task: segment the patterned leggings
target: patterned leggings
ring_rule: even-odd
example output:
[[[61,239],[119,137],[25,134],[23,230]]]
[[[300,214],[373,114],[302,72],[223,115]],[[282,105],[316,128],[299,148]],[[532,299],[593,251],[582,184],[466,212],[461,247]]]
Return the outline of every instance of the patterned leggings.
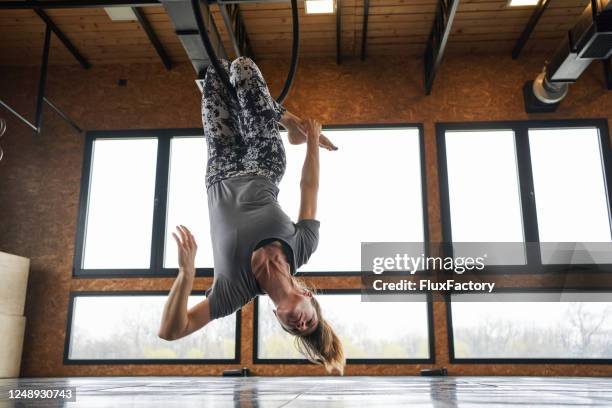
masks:
[[[286,109],[275,101],[271,96],[266,83],[257,65],[250,58],[240,57],[230,63],[226,60],[221,60],[222,65],[228,74],[238,96],[238,101],[230,95],[212,66],[208,67],[204,81],[202,101],[202,116],[204,132],[208,149],[208,157],[206,175],[206,187],[226,178],[245,175],[258,175],[266,177],[278,185],[285,171],[286,163],[285,151],[279,132],[278,122]]]

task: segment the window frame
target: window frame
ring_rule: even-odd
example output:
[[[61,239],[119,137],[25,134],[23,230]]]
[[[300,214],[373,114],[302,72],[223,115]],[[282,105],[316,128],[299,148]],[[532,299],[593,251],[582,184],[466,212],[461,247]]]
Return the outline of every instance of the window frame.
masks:
[[[452,234],[445,135],[447,131],[459,131],[510,130],[514,132],[517,172],[519,180],[522,220],[526,257],[526,265],[502,265],[486,266],[481,273],[486,274],[532,274],[536,270],[543,273],[591,272],[612,273],[612,264],[595,264],[605,270],[598,269],[592,264],[542,264],[537,218],[536,199],[532,170],[529,140],[529,129],[582,128],[598,128],[603,170],[610,227],[612,232],[612,170],[611,143],[607,119],[568,119],[564,120],[489,121],[436,123],[436,135],[440,204],[440,216],[442,231],[442,240],[444,244],[444,256],[452,256]]]
[[[86,132],[85,139],[75,244],[72,273],[73,278],[102,278],[175,277],[179,268],[168,268],[164,266],[165,237],[168,193],[171,141],[173,137],[203,137],[203,128],[174,128],[170,129],[100,130]],[[151,255],[150,267],[135,269],[126,268],[108,269],[87,269],[82,267],[89,200],[94,140],[99,139],[121,139],[123,138],[157,138],[158,142],[154,204],[152,226]],[[412,128],[418,130],[421,179],[423,230],[425,250],[428,251],[429,232],[428,227],[427,188],[423,123],[390,123],[388,124],[334,124],[324,126],[322,130],[364,130]],[[360,276],[362,271],[319,271],[305,272],[299,271],[295,276]],[[196,277],[211,277],[215,275],[212,267],[197,267]]]
[[[445,295],[446,317],[446,321],[449,357],[449,363],[454,364],[588,364],[607,365],[612,364],[612,358],[608,359],[598,358],[499,358],[458,358],[455,356],[454,333],[454,327],[452,323],[452,305],[451,294]],[[495,291],[499,293],[553,293],[566,291],[577,292],[586,292],[586,289],[570,289],[563,287],[557,288],[502,288]],[[456,294],[469,293],[457,291]]]
[[[364,359],[346,358],[346,365],[358,364],[375,365],[398,364],[435,364],[435,332],[433,316],[433,301],[431,293],[421,292],[414,292],[426,295],[427,325],[429,358],[423,359]],[[259,296],[254,300],[253,333],[253,351],[252,360],[253,364],[275,364],[279,365],[296,364],[313,364],[306,359],[273,359],[259,358],[258,353],[259,333],[258,335],[259,319]],[[362,289],[342,288],[337,288],[333,289],[321,289],[317,290],[317,294],[343,295],[362,294]]]
[[[240,363],[241,338],[241,310],[236,311],[236,331],[234,359],[70,359],[69,356],[75,300],[78,297],[97,297],[126,296],[130,297],[145,296],[169,296],[169,291],[152,290],[154,291],[127,290],[129,291],[71,291],[69,295],[69,299],[64,347],[63,360],[63,365],[97,365],[154,364],[236,364]],[[205,295],[205,290],[194,290],[189,294],[194,295]]]
[[[178,268],[165,268],[163,264],[164,250],[164,240],[166,224],[167,197],[169,177],[170,145],[172,137],[202,137],[202,128],[187,128],[185,129],[143,129],[129,130],[89,131],[85,134],[84,155],[81,182],[74,258],[72,276],[76,278],[108,278],[151,277],[169,277],[177,275]],[[91,182],[91,167],[93,156],[93,146],[96,139],[131,139],[134,138],[157,138],[158,142],[154,203],[151,242],[151,259],[149,268],[86,269],[82,267],[89,200],[89,193]],[[213,276],[212,268],[196,268],[196,276]]]
[[[423,239],[425,255],[429,254],[429,238],[427,196],[427,180],[426,173],[424,127],[422,123],[399,123],[369,124],[351,124],[350,125],[336,124],[326,125],[322,127],[322,132],[329,130],[366,130],[389,129],[396,129],[409,128],[418,130],[420,167],[421,179],[421,188],[423,227]],[[299,277],[346,276],[361,276],[364,271],[358,270],[349,270],[345,271],[297,271],[295,275]],[[399,275],[405,274],[405,272],[394,272],[388,272],[388,276]]]

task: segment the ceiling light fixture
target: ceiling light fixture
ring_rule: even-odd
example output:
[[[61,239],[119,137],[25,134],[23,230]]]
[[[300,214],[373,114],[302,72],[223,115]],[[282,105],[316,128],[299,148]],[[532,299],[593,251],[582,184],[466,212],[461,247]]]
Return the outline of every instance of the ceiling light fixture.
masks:
[[[305,10],[306,14],[330,14],[335,12],[336,7],[335,0],[305,0]]]
[[[137,20],[137,18],[133,11],[130,7],[105,7],[104,9],[105,11],[112,21],[133,21]]]
[[[528,7],[535,6],[537,5],[539,1],[537,0],[510,0],[508,4],[508,7]]]

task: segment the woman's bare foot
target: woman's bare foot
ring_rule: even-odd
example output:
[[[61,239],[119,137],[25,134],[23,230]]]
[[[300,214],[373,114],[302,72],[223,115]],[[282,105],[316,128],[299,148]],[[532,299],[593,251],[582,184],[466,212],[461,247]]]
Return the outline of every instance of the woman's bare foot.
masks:
[[[280,123],[288,130],[288,140],[290,144],[295,145],[304,144],[307,140],[307,136],[302,124],[303,120],[288,111],[286,111]],[[339,150],[325,135],[321,134],[320,133],[319,142],[320,147],[332,151]]]

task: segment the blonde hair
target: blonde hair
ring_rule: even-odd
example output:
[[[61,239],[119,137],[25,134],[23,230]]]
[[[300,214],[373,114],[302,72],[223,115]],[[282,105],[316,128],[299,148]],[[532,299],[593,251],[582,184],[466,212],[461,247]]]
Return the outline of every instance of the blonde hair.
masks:
[[[296,335],[295,341],[298,351],[306,357],[310,361],[316,364],[324,366],[328,373],[338,372],[342,376],[346,362],[342,344],[340,340],[329,323],[323,318],[320,305],[314,296],[311,299],[312,304],[315,309],[318,319],[318,325],[310,334],[302,335]],[[294,283],[298,286],[313,293],[314,294],[314,290],[310,288],[301,280],[294,278]]]

